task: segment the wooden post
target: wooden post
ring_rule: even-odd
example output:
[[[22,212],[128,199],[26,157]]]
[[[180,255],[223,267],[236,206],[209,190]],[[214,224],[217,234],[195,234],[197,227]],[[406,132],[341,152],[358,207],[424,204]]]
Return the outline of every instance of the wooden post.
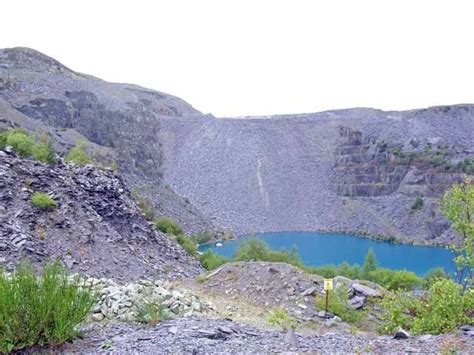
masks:
[[[328,312],[328,306],[329,294],[329,290],[326,290],[326,295],[325,310],[326,315]]]

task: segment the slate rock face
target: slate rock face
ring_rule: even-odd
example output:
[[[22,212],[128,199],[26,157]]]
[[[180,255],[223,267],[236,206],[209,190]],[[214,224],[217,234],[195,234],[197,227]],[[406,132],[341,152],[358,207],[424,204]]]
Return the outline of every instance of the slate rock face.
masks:
[[[154,229],[144,218],[132,199],[120,176],[109,170],[100,170],[91,166],[78,167],[73,164],[58,163],[52,166],[35,161],[17,158],[14,154],[0,151],[0,226],[0,255],[3,265],[9,270],[13,269],[19,261],[25,258],[32,260],[36,264],[42,264],[49,258],[62,260],[66,267],[74,271],[97,277],[105,277],[126,281],[144,277],[148,278],[169,279],[196,275],[202,270],[197,260],[190,256],[176,243]],[[57,202],[57,207],[49,210],[43,210],[31,204],[31,197],[36,192],[46,193]]]

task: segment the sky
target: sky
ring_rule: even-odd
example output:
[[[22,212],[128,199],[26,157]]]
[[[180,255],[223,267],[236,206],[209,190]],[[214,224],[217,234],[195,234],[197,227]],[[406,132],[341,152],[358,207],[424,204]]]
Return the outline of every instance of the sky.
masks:
[[[398,110],[457,103],[474,103],[474,1],[402,0],[385,1],[379,0],[286,0],[171,0],[167,1],[151,0],[68,0],[1,0],[0,48],[24,46],[33,48],[53,57],[74,70],[96,76],[108,81],[132,83],[175,95],[187,101],[200,111],[222,117],[312,112],[349,107],[371,107],[389,110]]]

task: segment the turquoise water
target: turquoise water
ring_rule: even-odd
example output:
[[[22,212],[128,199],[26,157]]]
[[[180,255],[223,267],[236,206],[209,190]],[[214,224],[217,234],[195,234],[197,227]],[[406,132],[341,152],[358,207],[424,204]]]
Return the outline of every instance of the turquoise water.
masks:
[[[351,264],[355,263],[362,265],[366,254],[369,248],[373,249],[380,266],[385,268],[410,270],[419,275],[423,275],[430,269],[437,267],[443,267],[446,272],[454,273],[455,267],[452,261],[453,254],[450,250],[440,247],[429,247],[397,244],[381,241],[376,241],[352,235],[345,234],[306,232],[271,232],[267,233],[257,233],[257,238],[265,241],[271,249],[280,250],[289,250],[292,246],[296,247],[304,264],[314,266],[330,264],[340,264],[345,261]],[[248,237],[240,237],[234,240],[224,241],[222,247],[216,247],[215,244],[201,246],[199,250],[204,251],[210,248],[216,253],[228,257],[232,257],[240,244]]]

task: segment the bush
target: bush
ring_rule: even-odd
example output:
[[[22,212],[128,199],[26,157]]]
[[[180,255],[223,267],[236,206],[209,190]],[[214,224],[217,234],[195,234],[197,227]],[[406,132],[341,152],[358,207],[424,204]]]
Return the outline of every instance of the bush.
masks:
[[[230,261],[226,258],[222,256],[216,254],[212,252],[209,248],[206,252],[199,256],[199,260],[201,264],[205,269],[209,270],[213,270]]]
[[[267,319],[270,324],[274,326],[278,326],[282,327],[283,330],[295,329],[297,324],[295,319],[289,316],[289,315],[285,309],[281,308],[278,308],[271,311],[270,312]]]
[[[76,327],[90,312],[95,300],[89,289],[80,289],[77,285],[77,280],[71,283],[68,279],[66,272],[57,261],[56,263],[45,265],[41,276],[37,278],[31,265],[22,265],[8,278],[5,273],[0,272],[0,352],[5,353],[37,345],[59,344],[69,340],[77,335]]]
[[[195,242],[193,240],[182,235],[179,235],[177,238],[178,243],[191,255],[193,256],[196,254],[197,250],[197,246]]]
[[[171,234],[176,236],[181,235],[182,231],[178,224],[174,221],[166,217],[161,217],[155,221],[155,224],[156,228],[162,232],[167,234]]]
[[[32,155],[34,159],[45,162],[45,163],[52,164],[56,162],[56,153],[51,143],[49,142],[44,142],[36,144],[33,148],[33,150]]]
[[[0,133],[0,149],[3,149],[7,146],[11,146],[18,155],[24,158],[32,157],[37,160],[51,164],[56,161],[56,154],[52,146],[51,142],[48,141],[48,136],[44,135],[39,143],[37,143],[34,135],[28,133],[22,129],[10,129]]]
[[[343,320],[350,323],[356,323],[362,318],[363,314],[362,312],[352,309],[347,305],[348,297],[349,296],[347,290],[344,286],[339,286],[330,291],[328,306],[328,311],[338,316]],[[321,309],[325,309],[326,295],[318,295],[316,298],[316,305]]]
[[[439,280],[434,283],[429,290],[427,296],[416,298],[412,296],[399,293],[387,297],[382,301],[382,305],[384,312],[383,319],[384,323],[383,328],[383,332],[393,332],[399,327],[409,330],[415,334],[425,333],[436,334],[444,333],[452,331],[463,324],[474,324],[473,310],[474,308],[474,293],[466,292],[463,296],[461,293],[462,287],[450,280]]]
[[[304,267],[299,257],[295,248],[292,248],[290,252],[284,251],[277,251],[271,250],[265,242],[261,240],[254,238],[249,238],[241,244],[236,252],[234,259],[236,261],[256,261],[279,262],[283,262],[299,267]]]
[[[54,208],[57,206],[56,202],[45,193],[39,192],[37,192],[32,196],[31,200],[32,204],[37,207],[45,210]]]
[[[445,272],[443,268],[439,267],[434,269],[429,270],[425,276],[423,277],[422,284],[423,289],[427,290],[436,282],[442,280],[450,279],[449,275]]]
[[[69,150],[64,160],[67,162],[72,162],[78,165],[84,165],[89,164],[92,162],[90,157],[89,156],[86,152],[86,147],[85,143],[81,142],[81,143],[76,144],[76,146]]]
[[[423,206],[424,203],[422,198],[419,196],[417,196],[414,201],[411,207],[411,210],[414,211],[418,210],[419,209]]]
[[[33,151],[33,146],[35,145],[35,141],[34,136],[27,134],[25,130],[19,129],[12,129],[2,132],[2,137],[1,141],[4,142],[4,146],[10,146],[14,149],[16,153],[22,157],[26,158],[31,156]]]
[[[365,258],[363,267],[364,273],[365,275],[369,275],[370,272],[376,270],[378,266],[378,263],[372,248],[369,248],[367,254]]]
[[[410,290],[417,286],[420,286],[422,282],[422,279],[412,272],[403,270],[394,270],[382,268],[377,269],[377,270],[369,272],[368,278],[369,280],[378,284],[389,290]]]

